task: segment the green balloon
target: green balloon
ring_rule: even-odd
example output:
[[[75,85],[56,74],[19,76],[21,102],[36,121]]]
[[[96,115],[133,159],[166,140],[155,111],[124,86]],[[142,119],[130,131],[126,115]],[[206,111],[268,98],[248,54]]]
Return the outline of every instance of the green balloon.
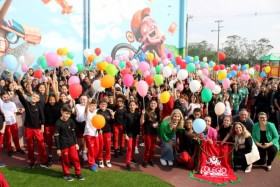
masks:
[[[39,57],[38,61],[40,66],[44,69],[46,69],[48,66],[46,59],[46,57],[44,56],[40,56],[42,57]]]
[[[107,65],[106,70],[107,74],[112,75],[110,76],[115,76],[117,73],[117,68],[112,64],[108,64],[108,67]]]
[[[69,59],[73,59],[74,57],[74,53],[73,52],[69,52],[67,55],[67,56]]]
[[[140,69],[138,69],[137,72],[141,77],[142,75],[142,71],[141,73]]]
[[[125,68],[126,64],[125,61],[121,61],[119,64],[119,66],[121,69]]]
[[[201,93],[202,100],[207,103],[212,99],[212,93],[210,89],[208,88],[204,88]]]
[[[157,86],[158,85],[159,86],[163,84],[164,79],[162,75],[155,74],[157,75],[154,76],[154,80]]]
[[[81,64],[77,64],[78,71],[80,74],[83,70],[83,65]]]
[[[199,59],[198,55],[197,57],[196,55],[194,58],[194,61],[198,61]]]
[[[158,75],[161,71],[161,66],[157,65],[159,66],[156,66],[155,70]]]
[[[203,68],[205,64],[204,62],[200,62],[200,68]]]
[[[195,64],[193,63],[189,63],[187,66],[187,71],[191,73],[193,73],[195,70]]]

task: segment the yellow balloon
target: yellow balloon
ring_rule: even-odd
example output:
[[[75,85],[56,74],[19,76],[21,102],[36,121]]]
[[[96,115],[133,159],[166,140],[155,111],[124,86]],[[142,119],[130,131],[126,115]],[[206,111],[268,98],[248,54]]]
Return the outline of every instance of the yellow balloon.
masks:
[[[148,56],[147,56],[150,61],[152,61],[154,58],[154,54],[153,53],[149,53]]]
[[[64,62],[64,65],[66,66],[70,66],[74,63],[73,62],[71,59],[66,59]]]
[[[174,68],[173,64],[169,63],[168,65],[172,70]]]
[[[106,70],[106,69],[108,65],[108,63],[106,62],[100,62],[98,63],[97,64],[97,69],[100,70]]]
[[[170,99],[170,95],[169,91],[164,91],[160,96],[160,100],[162,104],[163,102],[163,104],[168,102]]]
[[[268,73],[271,71],[271,70],[270,66],[266,66],[265,68],[265,72]]]
[[[220,81],[227,77],[227,73],[225,71],[221,71],[218,75],[218,80]]]
[[[67,55],[68,53],[68,48],[63,48],[63,55]]]

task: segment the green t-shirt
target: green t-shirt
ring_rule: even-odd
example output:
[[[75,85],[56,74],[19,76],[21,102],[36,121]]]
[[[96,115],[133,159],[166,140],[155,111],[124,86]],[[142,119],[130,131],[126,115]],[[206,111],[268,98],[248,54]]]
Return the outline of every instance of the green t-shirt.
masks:
[[[245,88],[239,88],[239,90],[238,91],[241,96],[241,100],[243,100],[246,96],[247,95],[249,94],[248,88],[244,87]]]
[[[238,93],[231,93],[231,98],[233,105],[233,110],[239,110],[239,105],[241,101],[241,95]]]

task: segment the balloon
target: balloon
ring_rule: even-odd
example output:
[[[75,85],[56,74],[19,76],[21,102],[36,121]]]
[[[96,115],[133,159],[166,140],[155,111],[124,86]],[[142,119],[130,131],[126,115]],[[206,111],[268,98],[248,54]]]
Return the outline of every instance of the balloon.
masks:
[[[203,62],[207,62],[207,57],[203,57]]]
[[[67,55],[68,53],[68,48],[63,48],[63,55]]]
[[[218,102],[215,106],[215,112],[217,116],[222,115],[225,111],[225,104],[222,102]]]
[[[100,82],[101,84],[101,81],[100,80],[96,80],[91,84],[93,85],[93,89],[97,91],[98,91],[101,86]]]
[[[85,49],[83,55],[84,53],[85,58],[88,58],[91,54],[91,53],[90,49]]]
[[[108,74],[112,76],[115,76],[117,73],[117,68],[112,64],[108,64],[106,68],[107,75]]]
[[[72,98],[75,99],[79,97],[81,95],[82,91],[82,87],[79,83],[75,83],[75,84],[70,85],[69,89],[69,93]]]
[[[210,61],[209,64],[210,67],[214,67],[214,62],[212,61]]]
[[[198,134],[202,133],[205,129],[206,127],[206,123],[203,119],[199,118],[193,121],[193,130]]]
[[[202,70],[199,70],[195,73],[199,76],[200,76],[204,75],[202,74]]]
[[[186,62],[184,61],[183,60],[180,64],[180,69],[185,69],[187,66]]]
[[[155,57],[152,61],[153,66],[157,66],[158,64],[158,59],[156,58]]]
[[[166,66],[164,67],[162,73],[163,71],[163,76],[167,78],[172,74],[172,69],[168,66]]]
[[[203,80],[204,84],[205,84],[211,80],[207,77],[204,79]]]
[[[72,75],[73,75],[77,74],[78,70],[78,67],[75,65],[71,65],[73,66],[70,66],[69,70],[71,74]]]
[[[200,64],[196,64],[195,68],[196,66],[196,69],[200,69]]]
[[[227,73],[225,71],[221,71],[218,75],[218,80],[222,80],[221,81],[225,78],[227,77]]]
[[[89,62],[93,62],[95,57],[93,54],[90,54],[87,58],[88,63]]]
[[[128,68],[126,68],[122,70],[121,71],[122,76],[126,75],[127,74],[132,74],[130,69]]]
[[[57,63],[58,59],[58,55],[56,53],[52,52],[51,52],[47,54],[46,58],[48,65],[49,66],[53,66]]]
[[[233,65],[232,67],[232,71],[233,70],[237,71],[238,69],[239,68],[235,65]]]
[[[195,64],[193,63],[189,63],[187,67],[188,72],[193,73],[195,70]]]
[[[145,77],[145,80],[150,87],[154,82],[154,80],[153,76],[149,75]]]
[[[212,93],[210,89],[208,88],[204,88],[201,93],[202,100],[207,103],[212,99]]]
[[[147,83],[145,81],[141,80],[140,80],[137,85],[136,88],[138,93],[141,97],[145,97],[147,95],[148,89],[149,88]]]
[[[219,60],[222,61],[226,59],[226,55],[222,52],[219,52],[218,55]]]
[[[134,78],[133,77],[131,74],[127,74],[123,76],[123,82],[125,86],[129,87],[133,85]]]
[[[44,69],[46,69],[48,66],[46,59],[46,57],[44,56],[42,56],[38,58],[38,62],[40,66]]]
[[[75,55],[74,54],[73,52],[69,52],[67,55],[67,56],[69,59],[73,59]]]
[[[197,80],[192,80],[189,85],[190,89],[193,93],[197,92],[201,87],[201,83]]]
[[[106,62],[111,63],[112,61],[112,57],[111,56],[107,56],[104,58]]]
[[[271,70],[270,66],[266,66],[265,68],[265,72],[268,73],[271,71]]]
[[[237,75],[237,73],[234,69],[233,71],[232,69],[231,74],[233,77]]]
[[[230,86],[231,80],[230,82],[229,78],[226,78],[222,80],[222,84],[224,89],[228,89]]]
[[[24,64],[25,62],[25,57],[23,55],[18,58],[19,63]]]
[[[61,56],[63,55],[63,48],[58,48],[57,50],[57,54]]]
[[[154,77],[155,84],[159,86],[163,84],[164,79],[162,75],[160,75],[156,74]]]
[[[42,77],[42,71],[41,70],[38,70],[34,71],[34,77],[38,79],[41,79]]]
[[[216,71],[220,70],[220,66],[218,65],[217,64],[214,68],[214,71]]]
[[[182,61],[182,57],[181,56],[177,56],[175,60],[177,65],[181,65],[180,64]]]
[[[127,68],[131,68],[132,66],[131,62],[129,60],[128,62],[127,60],[126,65]]]
[[[224,64],[220,64],[220,70],[224,70],[225,69],[225,65]]]
[[[265,72],[261,72],[260,75],[261,78],[263,78],[267,75],[266,74]]]
[[[97,69],[101,71],[106,70],[107,65],[108,67],[108,62],[98,62],[97,65]]]
[[[255,68],[257,71],[260,70],[260,66],[259,65],[255,65]]]
[[[101,53],[101,49],[100,48],[96,48],[95,51],[95,53],[98,57]]]
[[[165,92],[161,93],[160,98],[160,102],[164,104],[165,103],[167,103],[170,99],[170,95],[169,91],[163,91]]]
[[[121,69],[125,68],[126,64],[124,61],[120,61],[119,66]]]
[[[3,59],[3,62],[6,68],[11,71],[15,71],[17,67],[18,64],[17,59],[14,55],[8,54],[9,55],[5,55]]]
[[[169,52],[167,55],[167,59],[168,57],[170,59],[172,56],[171,52],[170,54]]]
[[[219,85],[215,85],[214,90],[213,88],[212,93],[217,94],[219,94],[221,91],[221,87]]]
[[[156,66],[155,70],[158,75],[161,71],[161,66],[157,65],[159,66]]]
[[[116,66],[120,65],[119,64],[119,60],[115,60],[117,59],[113,60],[113,64]]]
[[[242,70],[246,70],[247,68],[247,66],[246,65],[242,65]]]
[[[188,76],[188,72],[184,69],[180,69],[178,73],[177,74],[177,78],[180,80],[185,80]]]
[[[253,68],[250,68],[248,71],[248,72],[250,75],[254,75],[255,71]]]
[[[104,117],[102,115],[98,114],[97,114],[92,118],[92,122],[91,120],[93,127],[95,127],[97,129],[102,129],[105,125],[106,121]]]
[[[143,74],[143,76],[144,78],[150,75],[150,71],[145,71]]]
[[[25,64],[21,64],[21,68],[22,72],[27,72],[29,69],[29,67]]]
[[[144,61],[140,63],[139,66],[139,70],[142,72],[144,72],[150,69],[150,67],[148,63]]]
[[[188,57],[185,57],[185,61],[189,64],[190,63],[193,61],[191,57],[190,56],[186,56]]]
[[[35,58],[34,54],[30,52],[26,52],[25,56],[24,54],[25,62],[27,65],[30,65],[34,62]]]
[[[183,91],[184,87],[183,84],[178,84],[176,88],[176,89],[180,91],[180,92]]]
[[[70,86],[74,84],[80,84],[80,80],[78,76],[71,76],[68,81],[68,85]]]
[[[147,57],[151,62],[154,58],[154,54],[153,53],[149,53]]]
[[[208,89],[213,90],[215,86],[216,85],[214,81],[208,81],[205,86],[205,88],[210,88]]]
[[[210,75],[209,74],[209,73],[208,69],[204,68],[202,70],[202,74],[206,76]]]
[[[194,59],[194,61],[199,61],[199,57],[197,56],[195,56]]]
[[[67,66],[72,66],[73,62],[71,59],[67,58],[64,62],[64,65]]]
[[[111,75],[106,75],[102,77],[101,80],[101,86],[104,88],[108,88],[112,87],[115,83],[115,78]]]
[[[80,73],[83,71],[83,65],[81,64],[77,64],[79,74]]]

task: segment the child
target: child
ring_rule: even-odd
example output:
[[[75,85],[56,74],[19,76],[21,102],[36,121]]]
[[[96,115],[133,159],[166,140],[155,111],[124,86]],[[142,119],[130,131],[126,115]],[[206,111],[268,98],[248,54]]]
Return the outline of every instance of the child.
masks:
[[[206,140],[211,144],[214,142],[212,141],[217,141],[217,133],[216,129],[212,128],[211,125],[211,121],[212,121],[210,116],[205,116],[204,121],[205,119],[206,125],[206,126],[205,130],[201,133],[200,134],[200,138]]]
[[[31,96],[31,100],[30,102],[26,101],[23,95],[19,90],[21,86],[17,86],[16,88],[16,92],[18,96],[20,101],[23,105],[25,109],[26,113],[26,117],[24,127],[25,125],[25,134],[27,145],[28,153],[28,157],[30,161],[29,167],[33,169],[35,165],[34,146],[34,137],[36,140],[38,145],[38,149],[40,161],[41,162],[40,166],[43,167],[49,167],[49,165],[47,162],[46,149],[45,149],[43,133],[44,131],[44,127],[45,119],[43,110],[41,106],[38,102],[39,102],[39,95],[37,92],[33,92]]]
[[[92,118],[96,115],[97,109],[97,102],[94,98],[88,105],[86,108],[86,124],[84,134],[84,138],[86,143],[87,149],[88,150],[87,153],[89,168],[91,171],[98,172],[98,166],[95,162],[96,157],[97,158],[99,150],[98,132],[97,130],[92,124]]]
[[[3,167],[7,166],[3,163],[1,158],[2,146],[4,136],[6,123],[4,114],[2,112],[0,108],[0,146],[1,144],[0,149],[0,168]]]
[[[105,146],[105,158],[106,166],[110,168],[111,166],[112,168],[111,161],[111,128],[110,123],[114,117],[114,113],[110,110],[107,109],[107,102],[105,99],[101,99],[99,105],[100,109],[97,112],[97,114],[99,114],[103,116],[105,118],[106,122],[104,127],[99,131],[99,136],[98,134],[99,140],[99,151],[98,156],[99,164],[98,164],[100,168],[104,168],[104,165],[103,150]]]
[[[126,163],[126,170],[129,171],[130,171],[130,163],[131,161],[135,163],[136,162],[134,158],[136,143],[137,137],[139,136],[140,132],[140,114],[136,111],[135,111],[137,106],[135,101],[130,101],[129,104],[129,112],[126,112],[124,117],[125,121],[124,126],[124,133],[127,144]]]
[[[202,113],[200,108],[195,108],[192,115],[189,116],[189,118],[191,118],[194,122],[194,120],[202,117]]]
[[[224,139],[230,131],[232,126],[231,127],[232,121],[232,120],[230,116],[224,116],[223,123],[223,124],[220,128],[219,126],[218,135],[220,141],[223,141]],[[229,140],[228,141],[228,142],[232,142],[231,136]]]
[[[227,116],[231,116],[232,115],[231,110],[232,107],[231,106],[230,96],[228,92],[227,92],[223,94],[225,95],[224,96],[222,100],[225,105],[225,110],[224,115]]]
[[[57,152],[58,156],[61,156],[62,167],[63,171],[63,178],[68,181],[72,181],[75,180],[71,177],[69,168],[70,162],[72,162],[75,169],[75,173],[78,180],[82,180],[86,179],[81,175],[81,169],[80,162],[77,150],[79,150],[79,147],[77,143],[75,131],[75,124],[70,118],[72,111],[72,107],[68,104],[66,104],[62,106],[61,111],[61,115],[60,119],[57,120],[55,124],[55,133],[54,135],[55,141],[57,148]]]

